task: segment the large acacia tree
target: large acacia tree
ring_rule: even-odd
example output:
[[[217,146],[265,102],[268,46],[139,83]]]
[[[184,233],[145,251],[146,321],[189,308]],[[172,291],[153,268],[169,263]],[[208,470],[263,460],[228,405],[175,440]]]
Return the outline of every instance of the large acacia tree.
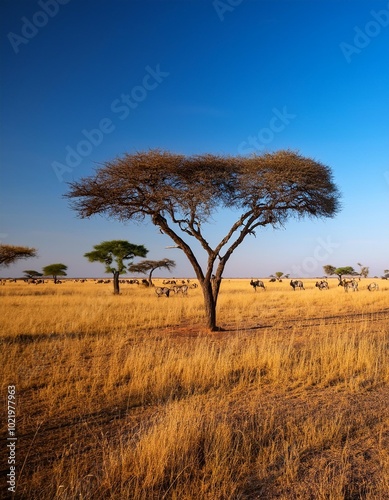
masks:
[[[255,234],[255,229],[269,225],[276,227],[282,226],[291,217],[333,217],[339,209],[339,192],[333,181],[330,168],[317,161],[288,150],[274,153],[248,157],[216,156],[210,154],[187,156],[156,150],[129,154],[106,163],[91,176],[71,183],[69,191],[65,196],[71,199],[71,207],[83,218],[98,214],[103,214],[122,221],[150,219],[163,233],[167,234],[186,255],[192,266],[203,291],[207,324],[211,330],[217,329],[216,318],[216,307],[223,272],[231,255],[247,236]],[[216,212],[230,208],[236,216],[235,221],[220,242],[211,246],[205,231],[206,224]],[[206,253],[207,263],[203,268],[192,247],[191,240],[197,240]]]

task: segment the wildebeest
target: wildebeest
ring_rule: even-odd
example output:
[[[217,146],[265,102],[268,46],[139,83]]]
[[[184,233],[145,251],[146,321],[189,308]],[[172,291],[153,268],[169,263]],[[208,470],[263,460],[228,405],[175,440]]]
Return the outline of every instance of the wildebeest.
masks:
[[[300,290],[305,290],[304,286],[302,281],[298,280],[291,280],[290,283],[290,287],[291,285],[294,291],[295,291],[296,288]]]
[[[321,290],[328,290],[329,288],[328,282],[324,280],[319,281],[321,282],[316,282],[315,287],[318,287],[320,291]]]
[[[169,298],[170,293],[171,289],[167,287],[158,287],[155,289],[156,295],[157,293],[158,298],[164,295],[168,298]]]
[[[348,292],[350,288],[353,292],[358,291],[358,282],[354,279],[349,280],[343,279],[339,282],[338,286],[343,286],[345,292]]]
[[[379,289],[379,287],[377,283],[373,282],[374,283],[370,283],[367,288],[370,291],[378,291]]]
[[[250,284],[254,289],[255,293],[257,288],[257,287],[262,288],[266,291],[265,285],[264,285],[263,281],[256,279],[258,280],[255,280],[251,279]]]
[[[188,285],[176,285],[171,289],[173,290],[175,294],[181,293],[183,295],[187,295],[188,289]]]

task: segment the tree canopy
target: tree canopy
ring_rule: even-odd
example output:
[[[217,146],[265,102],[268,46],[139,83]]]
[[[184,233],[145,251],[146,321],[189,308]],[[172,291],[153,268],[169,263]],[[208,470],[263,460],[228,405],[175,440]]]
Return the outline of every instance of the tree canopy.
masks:
[[[329,276],[334,275],[336,270],[336,267],[331,265],[327,265],[323,266],[324,273]]]
[[[37,256],[37,249],[23,246],[10,245],[4,244],[0,244],[0,266],[7,267],[17,261],[17,260],[29,258]]]
[[[57,277],[60,276],[65,276],[67,275],[66,271],[68,267],[64,264],[60,263],[56,263],[43,267],[43,269],[42,269],[44,276],[53,276],[53,279],[56,284],[57,282]]]
[[[35,278],[36,277],[40,277],[44,274],[34,270],[24,270],[23,273],[25,273],[25,277],[31,279]]]
[[[124,273],[127,269],[126,265],[123,261],[128,260],[132,260],[135,256],[144,257],[147,255],[148,251],[143,245],[135,245],[125,240],[113,240],[109,241],[103,241],[102,243],[95,245],[93,251],[85,253],[84,256],[91,262],[100,262],[104,264],[106,273],[113,273],[114,283],[114,293],[119,294],[119,275]]]
[[[142,221],[147,217],[181,249],[190,261],[203,290],[208,326],[212,329],[216,328],[216,304],[223,272],[227,262],[234,251],[248,235],[254,235],[256,229],[269,225],[280,227],[291,217],[333,217],[339,209],[339,192],[333,181],[331,169],[319,162],[289,150],[248,157],[219,156],[210,154],[187,156],[156,150],[131,154],[107,162],[91,176],[71,183],[69,191],[65,196],[71,199],[71,206],[83,219],[99,213],[123,221]],[[212,247],[204,231],[204,227],[218,209],[231,209],[234,213],[239,212],[234,223],[219,243]],[[187,238],[197,240],[207,254],[207,264],[203,269]]]
[[[360,271],[359,273],[360,277],[367,278],[369,273],[369,267],[365,266],[362,266],[364,265],[360,263],[356,264],[360,267]]]
[[[175,261],[165,258],[161,260],[145,260],[138,263],[132,265],[128,267],[129,272],[145,274],[149,273],[149,284],[152,285],[152,275],[155,270],[163,268],[170,270],[176,265]]]
[[[324,271],[327,275],[336,275],[340,281],[341,280],[343,276],[348,275],[354,276],[358,274],[354,269],[353,267],[349,266],[340,267],[336,268],[335,266],[330,265],[326,265],[322,267]]]

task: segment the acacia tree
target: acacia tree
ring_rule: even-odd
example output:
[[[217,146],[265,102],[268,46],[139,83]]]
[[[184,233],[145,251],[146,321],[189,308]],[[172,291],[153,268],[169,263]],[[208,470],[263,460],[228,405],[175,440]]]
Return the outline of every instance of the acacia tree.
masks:
[[[24,270],[23,272],[25,273],[25,277],[29,279],[34,279],[34,278],[43,276],[43,273],[37,272],[39,271],[31,270]]]
[[[124,263],[125,260],[132,260],[135,256],[142,257],[146,257],[148,250],[142,245],[135,245],[124,240],[114,240],[110,241],[105,241],[94,246],[94,250],[83,255],[91,262],[100,262],[105,264],[105,273],[113,273],[113,280],[114,294],[116,295],[120,293],[119,282],[119,275],[124,273],[127,269]],[[113,262],[116,262],[116,267],[112,266]]]
[[[163,268],[170,270],[176,265],[175,261],[165,258],[165,259],[154,261],[156,260],[146,260],[132,265],[127,268],[129,272],[145,274],[149,273],[148,276],[148,281],[150,286],[153,286],[152,279],[152,275],[155,270]]]
[[[15,262],[20,259],[24,259],[38,256],[37,255],[37,250],[34,248],[19,246],[12,245],[0,244],[0,266],[7,267]]]
[[[322,267],[326,276],[331,276],[335,274],[336,268],[335,266],[330,265],[326,265]]]
[[[61,263],[57,263],[46,266],[42,269],[44,276],[53,276],[54,283],[56,284],[58,281],[58,276],[65,276],[67,275],[66,270],[67,270],[67,266]]]
[[[360,272],[359,273],[360,277],[367,278],[369,273],[369,267],[365,266],[364,267],[361,263],[357,263],[357,264],[360,268]]]
[[[71,183],[69,191],[65,196],[71,200],[71,207],[83,218],[101,214],[124,221],[132,220],[142,221],[147,217],[183,251],[192,265],[203,292],[207,324],[210,330],[216,330],[216,308],[223,272],[230,257],[247,236],[255,234],[257,228],[269,225],[276,227],[282,226],[290,217],[333,217],[339,209],[339,193],[333,181],[330,168],[312,159],[301,156],[297,152],[285,151],[249,157],[235,157],[210,155],[186,156],[152,149],[152,151],[129,154],[106,163],[91,176]],[[211,247],[204,230],[205,224],[218,211],[232,208],[232,213],[237,213],[235,221],[220,242]],[[207,255],[206,266],[202,267],[190,243],[191,238],[198,241]]]
[[[340,267],[337,268],[331,265],[324,265],[323,269],[326,275],[336,275],[338,278],[340,283],[342,280],[344,275],[349,275],[354,276],[357,274],[353,267],[350,266]]]

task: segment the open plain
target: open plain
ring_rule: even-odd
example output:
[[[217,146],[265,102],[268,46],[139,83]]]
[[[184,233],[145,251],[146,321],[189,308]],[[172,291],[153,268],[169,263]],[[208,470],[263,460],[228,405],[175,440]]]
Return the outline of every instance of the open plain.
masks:
[[[368,279],[359,281],[359,292],[345,292],[334,279],[329,280],[329,290],[318,290],[314,280],[304,280],[305,290],[293,290],[287,281],[272,283],[265,279],[266,290],[253,290],[248,279],[224,279],[218,302],[218,323],[224,330],[210,333],[203,326],[203,300],[200,288],[189,289],[187,296],[157,297],[153,288],[122,283],[120,296],[113,296],[111,284],[66,281],[56,286],[52,282],[36,285],[19,282],[1,285],[1,364],[2,415],[6,413],[7,386],[16,386],[16,498],[40,499],[244,499],[380,500],[389,498],[389,374],[388,351],[389,313],[389,281]],[[9,471],[4,438],[0,469],[4,478]],[[369,293],[367,285],[376,280],[380,290]],[[0,498],[11,496],[3,479]],[[7,420],[2,418],[2,436],[7,436]]]

